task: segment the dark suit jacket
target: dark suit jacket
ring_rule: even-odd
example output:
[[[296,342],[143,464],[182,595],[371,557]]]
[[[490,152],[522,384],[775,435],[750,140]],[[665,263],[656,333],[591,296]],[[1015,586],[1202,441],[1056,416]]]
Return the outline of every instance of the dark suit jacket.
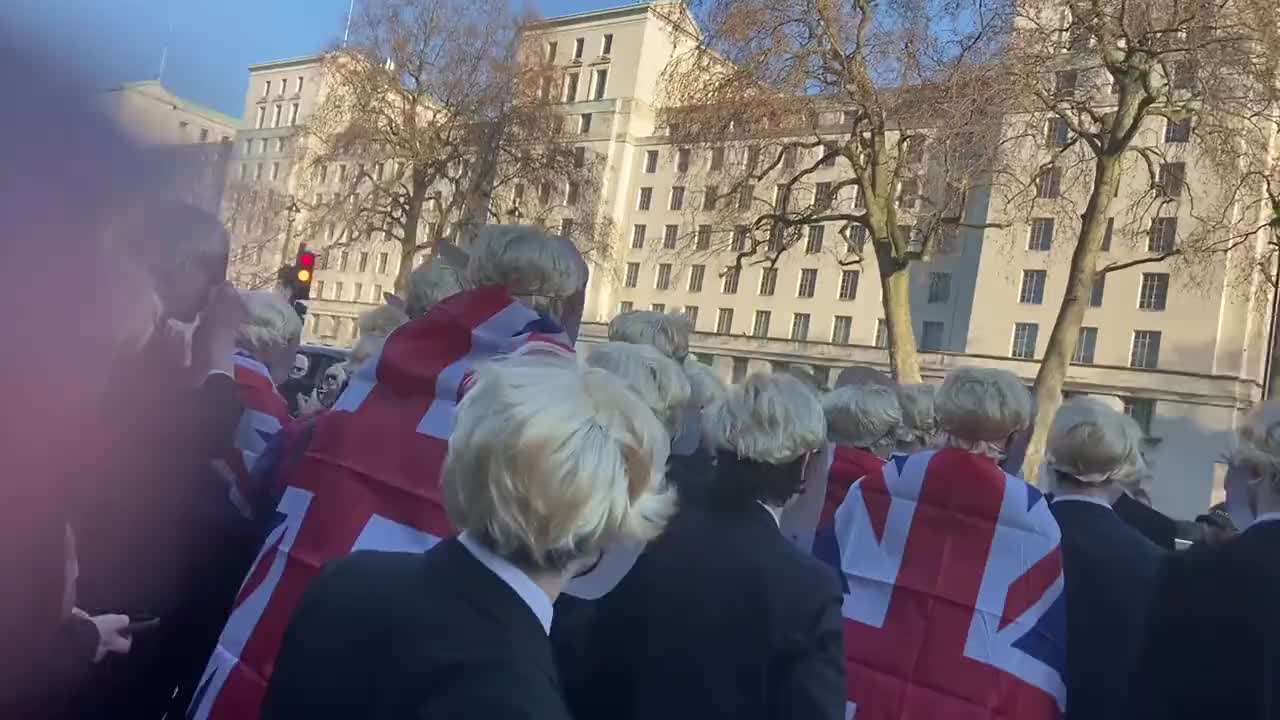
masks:
[[[1053,501],[1050,508],[1061,529],[1068,625],[1067,656],[1067,717],[1083,720],[1132,720],[1135,710],[1135,685],[1133,681],[1156,589],[1167,553],[1127,524],[1112,510],[1089,502]]]
[[[307,590],[289,625],[264,704],[263,720],[363,720],[392,719],[443,720],[568,719],[545,630],[533,612],[513,590],[453,538],[423,554],[359,552],[332,564]]]
[[[1161,586],[1148,637],[1140,681],[1142,708],[1138,717],[1151,720],[1202,720],[1209,718],[1228,720],[1276,720],[1280,715],[1280,522],[1271,521],[1256,525],[1219,547],[1195,549],[1177,555]]]
[[[587,642],[568,646],[591,655],[566,661],[566,691],[577,720],[649,720],[655,718],[818,720],[843,719],[846,696],[839,588],[835,573],[785,540],[769,512],[754,502],[729,502],[712,493],[705,505],[684,507],[662,536],[653,542],[616,589],[597,602],[593,621],[580,627],[590,634]]]
[[[1122,494],[1113,504],[1113,508],[1122,519],[1158,546],[1166,550],[1172,551],[1176,549],[1176,523],[1173,519],[1135,499],[1126,494]]]

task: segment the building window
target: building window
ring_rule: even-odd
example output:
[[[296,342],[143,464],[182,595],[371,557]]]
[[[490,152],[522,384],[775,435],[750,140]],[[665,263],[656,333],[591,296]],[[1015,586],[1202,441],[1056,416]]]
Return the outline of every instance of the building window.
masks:
[[[1048,147],[1062,147],[1066,145],[1070,142],[1070,131],[1066,121],[1061,118],[1055,117],[1049,119],[1046,124],[1046,129],[1045,142]]]
[[[579,128],[579,134],[586,134],[590,132],[592,124],[592,117],[591,113],[584,113],[580,115]]]
[[[1146,369],[1158,368],[1161,339],[1161,331],[1138,330],[1134,331],[1130,362],[1130,367]]]
[[[626,274],[624,280],[624,287],[629,288],[636,288],[638,285],[638,280],[640,268],[640,263],[636,262],[628,262],[626,269]]]
[[[1186,143],[1190,141],[1192,126],[1192,122],[1190,118],[1186,118],[1178,121],[1168,120],[1165,128],[1164,139],[1164,143]]]
[[[708,211],[714,211],[716,208],[718,196],[718,186],[708,186],[705,190],[703,196],[703,210]]]
[[[384,300],[384,290],[382,285],[378,284],[374,284],[372,287],[372,302],[379,302]]]
[[[1179,162],[1175,163],[1163,163],[1158,170],[1157,181],[1158,191],[1163,197],[1172,198],[1181,197],[1185,180],[1185,163]]]
[[[710,225],[701,225],[697,227],[695,248],[698,250],[709,250],[711,242],[712,229]]]
[[[1169,283],[1169,275],[1165,273],[1143,273],[1141,279],[1138,308],[1144,310],[1162,311],[1166,309]]]
[[[1091,291],[1090,304],[1091,307],[1101,307],[1102,305],[1105,292],[1105,286],[1106,274],[1095,274]]]
[[[734,310],[730,308],[720,308],[717,317],[716,332],[719,334],[730,334],[732,329]]]
[[[613,43],[613,34],[609,33],[603,35],[602,41],[601,54],[603,56],[607,56],[611,55]]]
[[[679,229],[677,225],[667,225],[664,227],[663,242],[663,249],[674,249],[676,248]]]
[[[674,186],[671,191],[669,206],[669,209],[675,211],[682,210],[684,206],[685,187],[681,186]]]
[[[1100,248],[1102,252],[1109,252],[1111,249],[1114,231],[1115,218],[1108,218],[1103,240]]]
[[[594,71],[594,88],[593,99],[598,100],[605,99],[608,74],[608,69],[598,69]]]
[[[288,93],[288,78],[282,78],[280,88],[280,95],[283,96]]]
[[[252,154],[254,145],[254,140],[252,139],[245,140],[243,154],[248,155]]]
[[[1011,353],[1011,357],[1025,359],[1034,359],[1036,354],[1036,347],[1038,336],[1038,323],[1015,323]]]
[[[691,150],[688,148],[681,148],[677,150],[676,169],[678,173],[685,173],[689,170],[691,155]]]
[[[344,300],[344,283],[340,281],[334,283],[334,299],[339,300]]]
[[[206,128],[201,128],[198,135],[198,141],[202,143],[207,142],[209,134],[209,130]]]
[[[816,254],[820,253],[822,249],[825,229],[824,225],[810,225],[807,229],[807,237],[805,250],[806,254]]]
[[[930,272],[929,277],[928,303],[945,303],[949,301],[951,288],[951,273],[941,272]]]
[[[718,171],[723,168],[725,155],[725,149],[722,147],[716,147],[711,149],[710,162],[710,171]]]
[[[263,169],[264,167],[262,163],[258,163],[255,167],[254,178],[255,181],[259,181],[262,179]]]
[[[1032,251],[1049,251],[1052,247],[1055,225],[1054,218],[1036,218],[1031,221],[1028,245],[1028,249]]]
[[[1024,270],[1019,296],[1019,303],[1038,305],[1043,304],[1044,295],[1047,272],[1043,270]]]
[[[748,243],[749,229],[745,226],[739,225],[734,228],[731,247],[734,252],[745,252]]]
[[[793,316],[793,322],[791,328],[791,340],[796,341],[807,341],[809,333],[810,319],[810,314],[806,313],[795,313]]]
[[[888,328],[886,320],[883,317],[877,320],[876,332],[874,342],[875,346],[879,348],[888,348]]]
[[[301,94],[304,84],[304,76],[298,76],[296,84],[295,94]]]
[[[859,271],[855,270],[842,270],[838,294],[838,299],[843,300],[852,300],[856,298],[859,279]]]
[[[573,167],[576,169],[581,169],[585,167],[585,154],[586,150],[585,146],[575,146],[574,151]]]
[[[315,285],[315,291],[316,297],[320,298],[324,298],[325,282],[323,281],[316,281],[314,285]]]
[[[779,158],[782,169],[794,169],[796,162],[796,147],[789,145],[781,149]]]
[[[1155,413],[1155,401],[1147,398],[1122,398],[1123,413],[1134,419],[1145,435],[1150,436]]]
[[[641,187],[639,190],[639,194],[637,208],[642,211],[646,211],[651,209],[652,201],[652,187]]]
[[[756,146],[752,146],[745,149],[744,154],[744,168],[747,173],[755,173],[759,164],[760,152],[760,148]]]
[[[563,98],[565,102],[575,102],[578,94],[579,78],[579,73],[567,73],[565,80],[564,94]]]
[[[665,303],[651,303],[651,311],[659,313],[665,313],[666,307]]]
[[[767,248],[769,252],[780,253],[784,248],[784,244],[786,228],[784,226],[775,224],[770,230],[768,244]]]
[[[1056,71],[1055,76],[1054,92],[1057,97],[1067,97],[1073,95],[1077,87],[1078,81],[1078,70]]]
[[[574,228],[574,218],[562,218],[560,228],[560,235],[563,237],[572,237]]]
[[[350,253],[346,250],[342,250],[339,256],[339,271],[347,271],[349,262],[349,257]]]
[[[691,265],[690,270],[688,286],[688,291],[692,293],[702,292],[702,290],[705,273],[705,265]]]
[[[756,337],[767,337],[769,333],[769,328],[771,317],[771,311],[765,310],[756,310],[754,318],[752,335]]]
[[[863,225],[854,225],[850,228],[845,250],[850,253],[861,254],[864,248],[869,235],[869,231],[867,227]]]
[[[834,167],[836,159],[839,153],[837,147],[832,143],[823,143],[823,157],[821,163],[820,163],[822,167]]]
[[[280,164],[276,162],[271,163],[270,181],[278,181],[280,172]]]
[[[645,152],[644,166],[643,171],[646,174],[652,174],[656,172],[658,161],[658,150],[649,150]]]
[[[623,314],[631,312],[633,310],[634,306],[633,302],[629,301],[623,301],[619,303],[619,314]]]
[[[290,120],[289,124],[292,126],[296,126],[299,120],[300,104],[295,102],[291,104],[290,115]]]
[[[746,358],[733,357],[732,360],[731,383],[741,383],[747,377],[748,363]]]
[[[661,263],[658,267],[655,285],[656,290],[666,290],[670,289],[671,280],[672,264],[668,263]]]
[[[273,83],[270,79],[264,82],[262,95],[261,97],[265,98],[269,97],[270,93]]]
[[[897,207],[901,210],[916,210],[919,200],[919,185],[918,181],[912,178],[907,178],[900,181],[898,190],[897,201]]]
[[[1173,217],[1158,217],[1153,219],[1150,229],[1147,252],[1160,254],[1172,252],[1176,246],[1177,218]]]
[[[358,256],[358,272],[366,272],[368,267],[369,253],[366,251],[361,251]]]
[[[264,127],[266,107],[260,106],[257,109],[256,121],[255,126],[257,129],[261,129]]]
[[[631,247],[634,249],[643,249],[645,243],[647,226],[643,224],[638,224],[633,226],[633,231]]]
[[[810,298],[814,297],[816,290],[817,275],[818,273],[817,269],[801,269],[797,296],[801,298]]]
[[[775,192],[774,207],[776,212],[784,213],[788,212],[790,193],[790,188],[786,185],[780,184],[775,187]]]
[[[1053,199],[1060,197],[1061,187],[1061,170],[1053,165],[1049,165],[1041,169],[1036,178],[1036,186],[1037,198],[1044,199]]]
[[[767,267],[761,269],[761,277],[759,287],[759,294],[762,296],[771,296],[775,294],[777,276],[778,272],[776,268],[771,268]]]
[[[248,167],[246,163],[241,163],[239,170],[239,179],[244,180],[247,176],[247,171]]]
[[[272,127],[280,127],[282,119],[283,109],[283,105],[279,104],[274,106]]]
[[[548,41],[546,45],[546,62],[553,62],[556,57],[558,46],[558,42],[554,41]]]
[[[362,298],[363,292],[363,283],[354,283],[353,286],[353,298],[352,298],[354,302],[360,302],[364,299]]]
[[[572,57],[573,60],[581,60],[584,51],[585,39],[580,37],[574,40],[574,47]]]
[[[389,254],[385,252],[379,254],[377,261],[377,267],[376,272],[380,274],[384,274],[388,271]]]
[[[1094,361],[1097,339],[1098,329],[1095,327],[1081,327],[1077,342],[1072,359],[1071,363],[1091,365]]]
[[[724,273],[722,284],[722,292],[725,294],[736,294],[738,290],[740,272],[740,268],[730,268]]]
[[[832,329],[831,342],[834,344],[846,345],[850,344],[852,325],[852,318],[849,316],[835,316]]]
[[[275,146],[275,151],[279,153],[284,152],[286,145],[286,138],[281,137],[276,139]]]
[[[934,352],[942,350],[945,327],[944,323],[939,321],[924,321],[922,324],[922,335],[919,347],[920,351],[927,351]]]
[[[754,197],[754,185],[747,184],[742,186],[739,190],[738,197],[738,210],[750,210]]]
[[[579,197],[580,192],[578,183],[571,181],[566,184],[565,204],[570,207],[578,205]]]
[[[820,182],[815,184],[814,199],[814,207],[820,210],[827,210],[832,206],[834,198],[831,182]]]

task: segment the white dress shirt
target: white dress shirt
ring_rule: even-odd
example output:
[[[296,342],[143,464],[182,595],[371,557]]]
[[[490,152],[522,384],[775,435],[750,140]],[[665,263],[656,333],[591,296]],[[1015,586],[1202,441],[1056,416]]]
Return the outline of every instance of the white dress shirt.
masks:
[[[553,606],[550,596],[529,577],[526,573],[504,558],[500,557],[464,531],[458,538],[459,542],[479,561],[502,580],[525,602],[541,623],[545,631],[549,634],[553,616]]]

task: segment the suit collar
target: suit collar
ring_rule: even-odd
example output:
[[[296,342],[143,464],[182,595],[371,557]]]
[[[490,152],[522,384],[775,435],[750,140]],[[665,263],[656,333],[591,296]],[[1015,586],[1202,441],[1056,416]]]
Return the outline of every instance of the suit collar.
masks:
[[[457,537],[459,543],[477,560],[515,592],[534,614],[542,625],[545,632],[550,633],[553,614],[553,605],[550,598],[527,574],[511,563],[486,547],[468,533],[464,532]]]
[[[1107,509],[1108,510],[1113,510],[1112,506],[1103,499],[1094,496],[1078,494],[1064,494],[1055,496],[1052,501],[1055,504],[1065,502],[1080,502],[1093,504]]]

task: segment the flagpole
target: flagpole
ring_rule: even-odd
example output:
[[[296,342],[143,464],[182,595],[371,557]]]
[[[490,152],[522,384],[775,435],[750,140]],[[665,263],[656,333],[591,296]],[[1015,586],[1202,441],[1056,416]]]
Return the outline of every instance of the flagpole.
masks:
[[[354,7],[354,0],[350,0],[349,5],[348,14],[342,44],[343,48],[347,45]]]

